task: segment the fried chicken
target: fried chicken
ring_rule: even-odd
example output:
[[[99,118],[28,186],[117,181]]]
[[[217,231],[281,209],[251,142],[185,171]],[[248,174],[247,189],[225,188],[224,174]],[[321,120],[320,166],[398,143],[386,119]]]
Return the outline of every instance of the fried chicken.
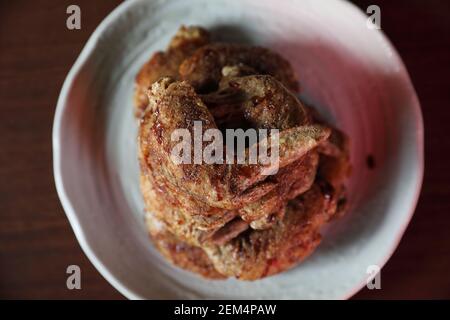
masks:
[[[136,88],[134,97],[135,113],[138,117],[143,113],[145,108],[148,104],[148,100],[146,91],[151,84],[163,76],[170,76],[176,78],[180,78],[178,73],[179,65],[197,49],[203,46],[209,42],[210,35],[205,29],[194,27],[184,27],[183,25],[172,39],[166,51],[167,52],[156,52],[150,59],[140,70],[136,78]]]
[[[338,213],[343,214],[345,207],[345,180],[350,170],[348,139],[343,133],[321,121],[296,96],[299,86],[295,73],[289,63],[277,53],[261,47],[211,42],[209,32],[199,27],[181,27],[166,51],[156,53],[142,68],[136,77],[135,110],[140,122],[138,141],[141,173],[141,188],[147,212],[146,219],[149,232],[156,247],[166,259],[179,266],[208,278],[217,279],[233,277],[243,280],[255,280],[287,270],[311,254],[320,242],[320,228]],[[192,134],[196,123],[201,123],[201,135],[214,128],[222,131],[233,128],[278,129],[277,159],[276,166],[272,163],[251,163],[250,156],[252,148],[265,149],[270,155],[276,151],[270,143],[275,133],[258,140],[255,144],[246,146],[242,156],[242,163],[177,163],[172,156],[178,142],[173,140],[172,133],[179,129]],[[207,145],[206,141],[201,141],[202,151]],[[223,145],[223,154],[227,153],[227,145]],[[187,155],[196,158],[194,152]]]

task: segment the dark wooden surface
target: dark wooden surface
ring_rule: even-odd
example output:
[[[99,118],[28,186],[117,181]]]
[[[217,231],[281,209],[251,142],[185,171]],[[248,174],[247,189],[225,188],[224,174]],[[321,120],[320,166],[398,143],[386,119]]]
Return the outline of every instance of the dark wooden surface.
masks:
[[[105,281],[88,260],[78,245],[55,192],[52,170],[51,129],[56,102],[63,80],[89,36],[100,22],[120,1],[103,0],[49,1],[17,1],[0,1],[0,298],[123,299],[121,295]],[[450,90],[449,86],[450,56],[450,6],[448,1],[391,1],[354,1],[365,10],[369,4],[377,4],[381,7],[382,27],[404,59],[422,104],[426,133],[426,168],[423,189],[415,215],[396,252],[382,271],[382,290],[364,290],[355,295],[356,299],[401,298],[450,298],[450,174],[448,158],[450,154]],[[82,30],[70,32],[65,26],[67,5],[78,4],[82,12]],[[82,272],[82,290],[69,291],[66,287],[66,267],[71,264],[80,265]]]

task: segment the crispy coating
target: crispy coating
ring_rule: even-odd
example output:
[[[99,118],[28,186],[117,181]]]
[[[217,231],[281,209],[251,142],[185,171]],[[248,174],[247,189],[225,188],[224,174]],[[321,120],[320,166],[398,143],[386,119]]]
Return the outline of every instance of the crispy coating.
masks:
[[[227,66],[245,66],[250,74],[253,69],[255,74],[271,75],[282,83],[288,88],[294,92],[299,92],[299,85],[294,72],[289,63],[282,57],[278,54],[266,48],[254,46],[235,44],[211,43],[198,49],[187,59],[181,64],[179,69],[182,79],[190,82],[198,92],[204,92],[213,91],[217,88],[222,76],[222,69]]]
[[[136,116],[141,116],[148,104],[147,91],[150,85],[163,76],[170,76],[174,78],[179,78],[178,68],[180,64],[198,48],[208,43],[210,37],[209,32],[202,28],[198,27],[186,27],[182,26],[173,38],[165,52],[156,52],[144,66],[140,70],[136,77],[135,92],[134,98],[135,112]]]
[[[310,255],[320,242],[320,228],[332,218],[345,212],[346,194],[344,182],[350,171],[348,138],[341,132],[318,120],[317,116],[296,97],[299,85],[291,66],[284,58],[268,49],[259,47],[211,42],[208,32],[200,27],[182,27],[173,39],[165,52],[157,52],[141,70],[136,78],[135,108],[140,121],[138,142],[141,173],[141,188],[147,212],[146,221],[150,235],[156,247],[166,259],[183,268],[212,279],[234,277],[243,280],[255,280],[287,270]],[[279,160],[277,164],[249,164],[250,147],[266,148],[272,152],[268,137],[245,149],[244,165],[223,163],[179,164],[173,161],[172,152],[179,142],[171,138],[175,128],[192,134],[196,121],[202,122],[202,134],[209,129],[247,128],[279,130]],[[208,143],[201,141],[203,150]],[[195,156],[192,150],[191,159]]]
[[[224,115],[228,115],[233,120],[228,120],[225,126],[228,127],[234,122],[241,124],[236,120],[240,118],[244,119],[248,127],[260,129],[277,129],[282,130],[294,127],[308,124],[310,119],[307,110],[294,94],[279,81],[277,81],[274,77],[265,75],[247,75],[249,76],[227,77],[225,82],[222,77],[220,90],[201,96],[215,119],[221,119]]]
[[[261,231],[252,231],[242,235],[221,246],[206,246],[205,250],[217,270],[222,274],[235,277],[244,280],[256,280],[288,269],[308,256],[316,248],[320,241],[319,228],[328,221],[335,211],[332,201],[323,194],[318,186],[315,185],[302,196],[290,202],[286,209],[286,213],[283,219],[278,219],[276,223],[272,228]]]
[[[204,277],[212,279],[225,279],[226,277],[217,271],[208,257],[202,249],[188,244],[180,240],[166,229],[163,224],[159,219],[148,214],[146,219],[149,232],[154,243],[163,256],[174,264],[182,268],[201,275]]]
[[[162,78],[153,84],[149,94],[149,105],[146,113],[141,120],[139,139],[142,155],[146,162],[157,162],[160,166],[155,166],[155,170],[160,170],[169,182],[176,187],[183,190],[193,197],[214,207],[233,209],[256,195],[251,192],[251,187],[265,178],[265,172],[272,170],[271,165],[254,164],[242,165],[216,164],[177,164],[173,162],[170,155],[179,142],[172,140],[171,134],[174,130],[185,129],[192,132],[194,125],[194,121],[202,121],[202,134],[209,129],[217,129],[214,119],[206,106],[188,82],[175,82],[169,78]],[[331,132],[329,128],[317,125],[307,125],[294,127],[281,131],[279,137],[279,168],[282,168],[298,160],[328,138]],[[260,142],[259,145],[268,144],[267,139]],[[265,194],[259,194],[260,198]],[[205,148],[207,143],[203,142]]]

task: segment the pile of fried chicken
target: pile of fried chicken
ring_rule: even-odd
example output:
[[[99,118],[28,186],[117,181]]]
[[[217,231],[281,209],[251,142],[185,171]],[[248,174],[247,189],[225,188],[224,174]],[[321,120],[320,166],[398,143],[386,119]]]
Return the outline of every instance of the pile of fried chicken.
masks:
[[[307,106],[298,99],[299,84],[291,65],[280,55],[266,48],[248,45],[211,42],[209,32],[199,27],[181,27],[171,41],[166,51],[155,53],[137,74],[134,100],[136,116],[140,119],[138,142],[141,174],[141,188],[146,208],[146,224],[154,244],[164,257],[174,264],[208,278],[218,279],[230,277],[245,280],[255,280],[287,270],[312,253],[321,240],[320,230],[331,218],[341,215],[346,208],[345,181],[350,171],[348,141],[344,134],[322,122],[312,107]],[[172,130],[183,128],[193,131],[194,121],[202,121],[204,131],[211,128],[223,130],[230,128],[279,129],[279,171],[272,175],[263,174],[264,164],[175,164],[169,154],[177,142],[171,139]]]

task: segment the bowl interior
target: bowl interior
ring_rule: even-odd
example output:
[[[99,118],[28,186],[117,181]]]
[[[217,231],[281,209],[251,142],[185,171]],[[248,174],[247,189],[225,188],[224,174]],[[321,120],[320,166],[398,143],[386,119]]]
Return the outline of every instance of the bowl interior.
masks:
[[[397,54],[381,32],[367,28],[365,16],[351,4],[341,1],[282,1],[238,1],[176,0],[172,1],[129,1],[117,8],[100,26],[89,41],[67,79],[59,100],[54,129],[55,177],[59,195],[78,239],[92,262],[111,283],[129,298],[286,298],[307,299],[348,297],[366,283],[368,265],[382,266],[393,252],[413,212],[421,183],[423,166],[422,125],[420,110],[415,93],[405,69]],[[276,50],[290,61],[298,74],[302,88],[301,97],[315,105],[328,120],[350,136],[353,171],[348,185],[350,213],[324,230],[324,240],[316,252],[304,263],[285,273],[255,282],[225,281],[209,281],[169,265],[152,246],[143,223],[144,207],[139,187],[136,138],[138,122],[133,118],[132,99],[134,78],[141,65],[157,50],[162,50],[181,24],[206,26],[218,39],[259,44]]]

